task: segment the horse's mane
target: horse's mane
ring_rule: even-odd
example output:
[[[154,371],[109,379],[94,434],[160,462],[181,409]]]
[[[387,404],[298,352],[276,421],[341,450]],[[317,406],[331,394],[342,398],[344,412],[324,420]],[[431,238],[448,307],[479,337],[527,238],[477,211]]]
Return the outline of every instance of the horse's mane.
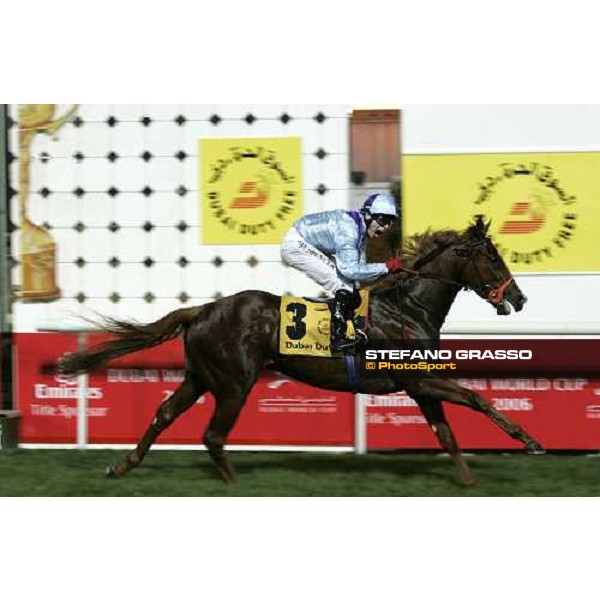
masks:
[[[464,232],[446,229],[435,231],[428,230],[423,233],[416,234],[407,238],[402,245],[399,256],[406,268],[411,269],[418,260],[439,246],[454,243],[460,239]],[[393,288],[398,280],[410,277],[409,274],[402,272],[395,272],[387,275],[381,278],[369,287],[370,291],[375,292],[383,292]]]

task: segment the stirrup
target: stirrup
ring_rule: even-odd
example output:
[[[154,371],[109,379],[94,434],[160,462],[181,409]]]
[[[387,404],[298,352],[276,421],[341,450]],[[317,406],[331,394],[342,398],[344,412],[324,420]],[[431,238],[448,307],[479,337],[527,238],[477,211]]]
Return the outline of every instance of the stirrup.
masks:
[[[344,338],[339,340],[333,341],[331,344],[331,352],[336,353],[341,352],[355,348],[360,341],[356,339]]]
[[[335,353],[336,352],[340,352],[351,349],[355,349],[363,345],[368,341],[368,337],[363,331],[359,329],[355,329],[355,334],[356,334],[354,338],[349,338],[345,337],[341,339],[337,340],[332,340],[331,345],[331,351]]]
[[[362,330],[358,328],[355,328],[355,332],[357,341],[359,345],[362,345],[367,343],[369,338],[368,337],[366,333]]]

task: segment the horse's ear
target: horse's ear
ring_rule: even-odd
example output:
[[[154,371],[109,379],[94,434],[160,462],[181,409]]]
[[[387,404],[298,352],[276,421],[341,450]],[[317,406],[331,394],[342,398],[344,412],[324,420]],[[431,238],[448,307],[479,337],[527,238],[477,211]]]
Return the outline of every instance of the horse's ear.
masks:
[[[485,221],[484,215],[478,213],[475,217],[473,224],[469,227],[468,231],[469,233],[478,237],[486,237],[488,233],[491,224],[491,220]]]

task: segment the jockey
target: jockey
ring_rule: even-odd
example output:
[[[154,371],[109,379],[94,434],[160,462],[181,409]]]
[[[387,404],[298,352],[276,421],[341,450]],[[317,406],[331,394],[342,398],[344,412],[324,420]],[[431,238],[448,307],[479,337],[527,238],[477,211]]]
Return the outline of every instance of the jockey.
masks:
[[[388,193],[376,193],[368,197],[359,211],[336,210],[306,215],[294,223],[282,242],[281,256],[284,263],[300,270],[334,296],[334,305],[332,313],[332,351],[338,352],[356,345],[359,340],[346,338],[347,320],[352,319],[356,307],[355,283],[369,282],[385,274],[399,270],[403,263],[396,257],[388,259],[385,263],[366,263],[366,238],[381,237],[399,218],[395,201]]]

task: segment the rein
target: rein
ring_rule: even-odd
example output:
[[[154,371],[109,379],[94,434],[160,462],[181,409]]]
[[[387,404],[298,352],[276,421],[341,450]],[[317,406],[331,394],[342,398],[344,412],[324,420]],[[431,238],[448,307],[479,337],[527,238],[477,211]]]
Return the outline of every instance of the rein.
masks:
[[[425,278],[429,278],[459,287],[463,287],[463,284],[457,282],[457,281],[435,275],[420,272],[419,269],[439,256],[447,249],[452,246],[454,242],[443,244],[438,246],[434,249],[424,256],[419,258],[414,264],[414,268],[412,269],[402,267],[400,270],[410,275]]]
[[[447,243],[439,245],[424,256],[419,258],[413,265],[416,270],[420,269],[421,267],[430,262],[441,254],[455,242],[447,242]]]
[[[413,276],[432,279],[453,285],[459,287],[463,287],[463,284],[453,280],[439,276],[431,274],[424,273],[403,267],[399,270]],[[397,281],[396,284],[398,285],[401,281]],[[469,286],[464,286],[466,290]]]

